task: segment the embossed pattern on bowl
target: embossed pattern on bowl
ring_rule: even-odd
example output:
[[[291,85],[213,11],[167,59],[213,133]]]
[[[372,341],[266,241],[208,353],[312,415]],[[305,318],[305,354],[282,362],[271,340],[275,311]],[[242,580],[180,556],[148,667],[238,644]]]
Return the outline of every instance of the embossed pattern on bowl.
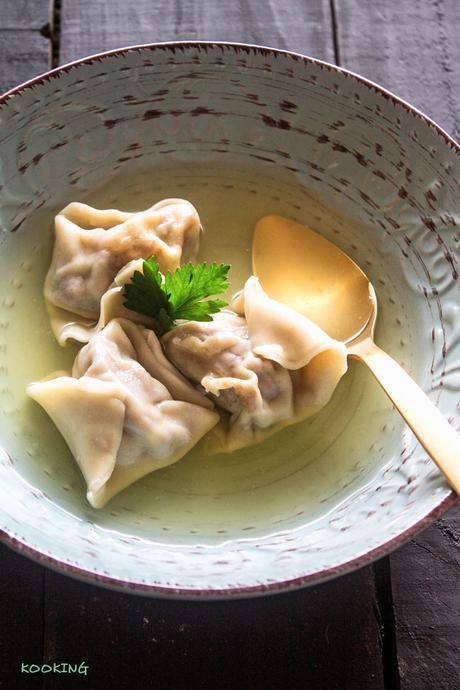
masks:
[[[0,100],[0,189],[0,263],[9,252],[17,258],[23,236],[42,229],[31,227],[30,219],[45,219],[71,199],[81,198],[115,174],[131,178],[144,169],[155,170],[165,159],[174,166],[207,166],[210,161],[223,166],[257,166],[271,176],[288,175],[355,228],[347,235],[332,227],[325,231],[359,261],[377,287],[382,316],[377,338],[387,338],[390,352],[401,362],[455,427],[460,428],[460,329],[458,289],[460,170],[458,145],[422,114],[378,87],[344,70],[294,54],[243,45],[188,43],[137,47],[82,60],[20,86]],[[8,384],[8,335],[15,300],[5,293],[0,308],[0,330],[5,336],[0,353],[0,393],[4,418],[1,433],[0,477],[3,488],[0,525],[5,541],[34,558],[83,579],[137,592],[170,596],[245,596],[297,587],[354,569],[389,551],[441,513],[455,499],[431,460],[398,420],[380,425],[378,437],[363,450],[371,460],[370,467],[342,477],[314,518],[299,506],[299,494],[280,519],[275,509],[265,527],[238,514],[214,530],[211,512],[206,532],[192,527],[200,515],[183,515],[170,531],[159,523],[147,497],[152,478],[141,488],[143,511],[136,512],[137,493],[127,495],[101,514],[84,506],[75,466],[65,461],[54,474],[46,469],[51,461],[32,445],[16,416],[18,407]],[[338,414],[347,399],[339,392],[327,414]],[[302,211],[291,199],[292,217]],[[227,500],[215,495],[216,506]]]

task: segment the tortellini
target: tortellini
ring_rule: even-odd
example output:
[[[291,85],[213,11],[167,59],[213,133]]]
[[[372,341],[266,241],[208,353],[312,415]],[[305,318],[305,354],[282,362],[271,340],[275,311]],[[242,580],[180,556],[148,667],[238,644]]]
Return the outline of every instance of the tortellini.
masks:
[[[162,344],[168,357],[187,378],[199,384],[226,413],[221,449],[229,451],[258,442],[285,426],[295,423],[316,412],[328,402],[340,379],[347,369],[346,349],[344,345],[330,338],[318,327],[308,319],[286,306],[269,298],[263,291],[257,278],[252,276],[246,283],[243,291],[232,302],[229,310],[224,310],[215,315],[212,322],[188,322],[178,326],[162,337]]]
[[[76,357],[71,376],[61,372],[43,381],[30,384],[27,391],[48,413],[65,439],[78,464],[87,483],[87,499],[93,507],[100,508],[114,495],[148,473],[174,463],[187,453],[220,419],[211,402],[191,385],[165,357],[155,334],[125,319],[113,319],[82,348]]]
[[[114,284],[120,271],[131,261],[156,256],[162,272],[173,271],[183,263],[195,260],[198,251],[201,226],[197,211],[190,202],[179,199],[165,199],[143,212],[129,213],[116,210],[97,210],[85,204],[74,202],[65,207],[55,218],[55,241],[52,260],[45,282],[44,293],[53,332],[61,346],[70,337],[86,343],[92,333],[98,330],[97,324],[101,315],[101,300],[108,289],[123,284],[123,278]],[[124,310],[118,310],[115,315],[126,316]],[[137,315],[136,320],[149,323]]]

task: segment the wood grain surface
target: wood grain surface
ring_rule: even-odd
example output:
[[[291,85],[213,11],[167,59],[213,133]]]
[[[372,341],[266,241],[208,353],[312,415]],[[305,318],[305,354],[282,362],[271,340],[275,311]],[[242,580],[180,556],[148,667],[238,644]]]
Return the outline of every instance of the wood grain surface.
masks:
[[[400,685],[403,690],[452,690],[460,687],[460,507],[456,506],[433,526],[416,537],[407,545],[391,556],[391,569]]]
[[[293,690],[306,687],[315,690],[460,690],[459,542],[460,511],[458,507],[390,557],[349,576],[298,592],[249,601],[219,602],[170,602],[120,594],[80,583],[43,568],[0,546],[0,618],[4,623],[0,637],[0,688],[115,688],[196,689]],[[136,43],[189,39],[244,41],[293,50],[343,65],[380,83],[430,114],[454,136],[458,135],[460,90],[459,53],[460,3],[456,0],[382,0],[378,4],[356,0],[291,0],[282,4],[269,0],[130,0],[54,0],[50,17],[48,0],[0,0],[0,90],[7,88],[45,70],[48,65],[67,62],[87,54]],[[88,662],[88,676],[47,674],[28,677],[19,673],[21,663],[59,662]]]
[[[29,660],[41,662],[43,651],[44,615],[43,606],[43,591],[46,572],[42,567],[20,556],[3,546],[0,546],[0,619],[3,623],[0,635],[0,688],[20,688],[22,680],[20,674],[21,662]],[[42,687],[42,678],[32,675],[24,686],[34,690]]]
[[[181,0],[154,2],[150,0],[137,0],[130,2],[115,0],[107,2],[88,0],[62,0],[60,52],[61,62],[67,62],[83,55],[133,44],[180,40],[216,40],[255,43],[310,54],[332,62],[334,58],[329,0],[290,0],[282,3],[271,0]]]
[[[389,89],[433,118],[453,136],[459,139],[460,77],[459,63],[460,57],[460,43],[457,38],[460,27],[460,2],[456,0],[386,0],[364,3],[360,0],[334,0],[337,20],[337,38],[342,66],[359,73]]]
[[[44,658],[80,658],[82,653],[91,666],[91,677],[97,681],[94,687],[114,687],[127,690],[135,686],[140,677],[151,683],[148,687],[175,690],[179,688],[203,688],[205,677],[211,688],[230,690],[247,687],[255,690],[302,689],[308,678],[312,688],[358,688],[365,690],[383,687],[379,624],[378,616],[373,606],[363,606],[360,600],[375,601],[373,572],[369,567],[350,577],[311,590],[263,599],[222,602],[182,602],[154,600],[123,595],[80,584],[52,573],[46,577]],[[49,677],[47,687],[51,690],[61,687],[55,677]],[[69,677],[69,688],[80,687],[81,679]],[[88,646],[88,640],[107,641],[92,647]]]
[[[0,93],[36,75],[49,69],[50,47],[48,39],[40,33],[49,20],[50,5],[48,0],[0,0]]]

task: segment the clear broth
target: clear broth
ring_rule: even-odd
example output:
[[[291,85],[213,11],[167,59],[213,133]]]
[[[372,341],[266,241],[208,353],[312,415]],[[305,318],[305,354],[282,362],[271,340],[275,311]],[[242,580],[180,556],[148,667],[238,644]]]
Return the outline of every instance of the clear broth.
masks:
[[[352,362],[329,404],[316,416],[282,431],[258,445],[229,454],[208,455],[203,441],[178,463],[147,476],[114,498],[105,509],[96,512],[86,503],[84,483],[64,441],[46,414],[24,394],[26,385],[58,369],[69,370],[78,347],[60,348],[52,337],[42,294],[43,283],[50,261],[53,239],[53,216],[67,201],[62,199],[59,207],[34,213],[17,233],[8,235],[0,254],[0,358],[1,437],[19,475],[64,509],[105,528],[156,539],[211,542],[271,533],[314,521],[331,510],[366,483],[382,464],[400,451],[402,423],[376,382],[364,368]],[[370,230],[339,216],[308,191],[303,182],[291,174],[275,175],[266,167],[233,165],[212,162],[200,164],[165,165],[154,170],[113,178],[100,188],[78,199],[100,208],[114,207],[126,210],[141,210],[166,197],[184,197],[197,207],[204,227],[199,259],[231,263],[231,294],[240,288],[251,272],[251,242],[254,223],[266,213],[277,213],[305,223],[334,241],[364,268],[377,286],[380,310],[377,338],[380,345],[405,364],[415,356],[407,331],[402,338],[399,328],[408,305],[396,291],[397,279],[372,257],[376,254]]]

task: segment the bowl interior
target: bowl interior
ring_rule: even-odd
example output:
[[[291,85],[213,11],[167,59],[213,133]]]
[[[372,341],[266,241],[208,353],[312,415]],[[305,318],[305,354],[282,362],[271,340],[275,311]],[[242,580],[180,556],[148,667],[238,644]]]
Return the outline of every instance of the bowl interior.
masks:
[[[357,78],[316,62],[276,52],[230,46],[191,45],[145,48],[93,60],[65,70],[7,99],[2,105],[2,189],[0,266],[1,402],[0,438],[6,452],[0,459],[0,471],[6,490],[1,527],[24,543],[64,563],[123,582],[139,583],[171,591],[234,591],[323,574],[379,548],[413,526],[449,495],[449,489],[368,372],[353,362],[328,406],[313,418],[281,432],[260,445],[228,455],[207,455],[205,440],[180,462],[142,479],[97,512],[85,502],[83,480],[62,439],[45,414],[25,396],[25,386],[57,369],[69,369],[77,348],[61,348],[53,341],[42,297],[42,285],[51,255],[54,214],[71,200],[84,200],[95,206],[139,211],[166,197],[185,197],[197,206],[205,229],[199,258],[232,263],[231,292],[239,289],[250,272],[251,235],[256,220],[266,213],[278,213],[310,225],[340,246],[365,270],[376,288],[379,306],[376,342],[404,366],[455,425],[460,421],[455,397],[459,384],[460,336],[456,306],[458,241],[458,157],[451,144],[421,116]]]

